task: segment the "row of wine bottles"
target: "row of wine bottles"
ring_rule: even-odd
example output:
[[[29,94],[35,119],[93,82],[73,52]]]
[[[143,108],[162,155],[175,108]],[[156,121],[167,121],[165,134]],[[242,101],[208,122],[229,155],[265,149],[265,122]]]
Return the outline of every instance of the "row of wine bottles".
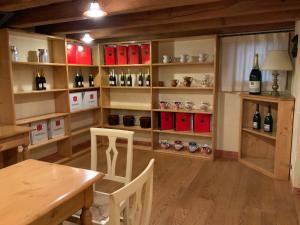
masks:
[[[109,75],[109,86],[136,86],[136,81],[138,86],[147,86],[149,87],[151,83],[149,70],[148,69],[148,73],[143,74],[141,71],[137,76],[135,74],[131,74],[130,70],[128,68],[128,72],[126,75],[122,70],[121,74],[115,74],[114,70],[111,71]]]
[[[74,86],[75,88],[79,88],[84,87],[84,78],[81,72],[77,72],[75,76],[74,82]],[[92,74],[90,73],[88,77],[89,81],[89,87],[94,87],[94,78]]]
[[[258,95],[262,94],[261,93],[262,85],[262,76],[261,71],[259,67],[258,60],[258,54],[256,54],[254,58],[253,68],[252,69],[250,73],[249,80],[249,94]]]
[[[263,130],[266,132],[272,132],[273,130],[273,118],[271,112],[271,105],[269,105],[268,108],[268,113],[265,117],[264,121]],[[256,112],[254,113],[253,120],[253,129],[261,130],[261,115],[259,109],[259,104],[256,104]]]
[[[45,78],[43,70],[39,71],[39,70],[36,71],[35,82],[36,86],[36,90],[46,90],[46,78]]]

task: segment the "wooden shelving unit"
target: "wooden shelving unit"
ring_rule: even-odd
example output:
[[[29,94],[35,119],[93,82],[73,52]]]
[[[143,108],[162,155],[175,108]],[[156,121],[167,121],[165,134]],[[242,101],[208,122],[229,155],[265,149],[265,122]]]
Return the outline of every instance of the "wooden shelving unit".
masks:
[[[151,151],[155,153],[165,153],[180,156],[213,160],[213,154],[205,155],[198,153],[190,154],[187,150],[178,152],[170,149],[164,150],[159,148],[159,140],[167,138],[171,141],[182,138],[185,144],[190,140],[211,145],[214,153],[216,138],[217,86],[218,75],[217,71],[218,59],[218,36],[210,36],[188,39],[190,38],[164,40],[142,41],[136,44],[146,43],[150,44],[151,52],[151,62],[147,64],[104,65],[104,44],[92,46],[92,52],[93,60],[92,65],[82,65],[68,64],[66,55],[67,43],[78,41],[57,37],[37,34],[18,32],[11,30],[5,29],[0,31],[0,58],[10,59],[5,63],[0,64],[0,70],[3,75],[0,83],[10,84],[12,85],[0,85],[0,93],[11,93],[3,100],[1,107],[6,109],[0,118],[0,123],[9,124],[27,125],[33,122],[60,117],[64,117],[65,127],[65,136],[58,138],[51,139],[45,142],[30,146],[31,153],[47,151],[48,146],[56,145],[56,153],[52,152],[40,158],[45,161],[61,163],[89,152],[89,127],[103,127],[115,129],[135,130],[135,148]],[[158,113],[163,112],[207,113],[211,115],[211,133],[177,132],[173,130],[164,131],[158,130]],[[151,82],[150,87],[143,86],[123,87],[118,86],[114,87],[108,85],[108,76],[112,69],[118,74],[129,71],[134,74],[141,72],[150,74]],[[98,107],[86,109],[70,113],[69,100],[69,94],[75,92],[94,91],[98,92],[99,102]],[[159,110],[159,100],[167,100],[194,101],[198,107],[200,101],[208,101],[212,106],[213,110],[209,112],[204,112],[200,110]],[[117,126],[109,126],[107,119],[108,114],[134,115],[137,119],[141,116],[151,116],[152,126],[148,129],[141,128],[138,123],[131,127],[125,127],[121,124]],[[182,79],[185,74],[193,74],[197,76],[203,74],[210,74],[213,78],[213,87],[185,87],[181,86],[173,87],[168,83],[173,79]],[[202,52],[209,53],[214,60],[203,63],[196,62],[190,63],[176,63],[162,64],[161,59],[163,54],[179,56],[181,54],[197,55]],[[50,63],[27,62],[28,51],[40,48],[48,48]],[[47,80],[47,91],[36,91],[33,87],[33,72],[40,68],[44,70]],[[77,71],[82,72],[85,81],[84,88],[73,88],[74,76]],[[11,62],[9,44],[19,47],[20,61],[16,62]],[[88,76],[91,72],[94,77],[95,87],[88,87]],[[166,86],[158,88],[158,81],[163,80]],[[184,47],[183,42],[189,44],[188,48]],[[24,37],[27,41],[25,45],[23,44]],[[119,142],[118,146],[125,146]],[[190,48],[189,52],[183,52]]]
[[[288,180],[289,178],[292,131],[294,98],[290,96],[281,96],[277,97],[264,95],[260,96],[256,96],[243,94],[241,96],[241,116],[242,120],[241,125],[241,139],[239,157],[239,161],[245,165],[255,170],[273,178],[284,180]],[[262,130],[256,130],[252,128],[252,120],[254,112],[255,112],[256,104],[260,104],[260,110],[262,121],[267,114],[268,107],[270,104],[273,121],[273,133],[267,133]]]

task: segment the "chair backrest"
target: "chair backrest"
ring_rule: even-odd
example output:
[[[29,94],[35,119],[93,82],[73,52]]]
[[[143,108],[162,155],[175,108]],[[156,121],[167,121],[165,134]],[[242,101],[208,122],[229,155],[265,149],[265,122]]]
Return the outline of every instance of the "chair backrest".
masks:
[[[108,137],[109,145],[106,151],[107,167],[107,172],[105,175],[104,179],[113,180],[111,181],[121,182],[125,184],[129,183],[131,181],[132,171],[133,149],[133,140],[134,132],[130,131],[110,129],[98,128],[91,128],[91,170],[97,171],[98,150],[97,147],[97,136],[104,136]],[[118,151],[116,147],[116,142],[117,138],[127,139],[127,149],[126,170],[125,177],[119,176],[116,175],[116,164],[118,155]]]
[[[150,223],[152,203],[153,189],[153,175],[154,159],[151,159],[146,169],[136,178],[131,182],[120,189],[116,191],[110,195],[110,204],[109,225],[120,225],[120,214],[121,208],[120,206],[122,202],[129,201],[130,203],[128,211],[128,225],[149,225]],[[128,200],[131,199],[132,201]]]

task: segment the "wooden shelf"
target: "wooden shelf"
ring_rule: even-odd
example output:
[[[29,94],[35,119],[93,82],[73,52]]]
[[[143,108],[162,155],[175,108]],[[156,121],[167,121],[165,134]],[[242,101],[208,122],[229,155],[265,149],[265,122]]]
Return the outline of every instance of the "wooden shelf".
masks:
[[[151,88],[152,87],[141,86],[143,87],[137,86],[103,86],[100,88],[107,89],[125,89],[140,90],[150,90]]]
[[[68,64],[69,67],[82,67],[93,68],[97,68],[100,66],[98,65],[93,65],[79,64]]]
[[[275,132],[269,133],[264,132],[261,128],[261,130],[255,130],[252,128],[242,128],[243,131],[254,134],[260,136],[271,139],[276,140],[276,134]]]
[[[148,64],[124,64],[122,65],[102,65],[99,67],[106,68],[111,68],[126,67],[149,67],[152,65]]]
[[[213,114],[213,112],[209,111],[194,110],[190,110],[180,109],[179,110],[173,109],[153,109],[153,111],[158,112],[173,112],[177,113],[175,112],[182,113],[194,113],[209,114]]]
[[[88,126],[72,130],[71,133],[72,136],[75,136],[89,131],[91,129],[89,128],[98,127],[102,126],[99,124],[94,124],[89,126]]]
[[[138,131],[142,131],[149,132],[153,130],[150,128],[142,128],[139,126],[132,126],[116,125],[112,125],[106,124],[104,125],[103,126],[103,127],[108,128],[118,129],[127,130]]]
[[[199,152],[191,153],[185,148],[184,150],[178,151],[174,150],[171,146],[169,149],[161,149],[163,148],[154,149],[155,154],[156,153],[169,154],[177,156],[181,156],[191,158],[196,158],[208,160],[212,160],[212,155],[203,154]]]
[[[26,124],[38,121],[47,120],[54,118],[67,116],[69,114],[67,113],[50,113],[48,114],[37,116],[27,118],[16,120],[16,125],[19,125]]]
[[[61,156],[57,151],[56,153],[49,155],[45,157],[39,159],[39,160],[51,163],[55,163],[60,164],[65,162],[69,160],[70,160],[70,158]]]
[[[240,162],[251,168],[264,174],[271,177],[274,177],[274,160],[263,158],[246,157],[240,159]]]
[[[152,66],[214,66],[214,62],[205,62],[203,63],[153,63]]]
[[[28,149],[31,150],[45,146],[50,144],[55,143],[59,141],[65,140],[66,139],[70,137],[66,135],[63,136],[50,139],[44,142],[38,143],[34,145],[29,145]]]
[[[72,112],[71,113],[71,114],[75,114],[82,113],[90,111],[98,110],[101,108],[99,107],[94,107],[92,108],[84,109]]]
[[[205,91],[213,91],[214,89],[214,87],[174,87],[168,86],[164,86],[162,87],[153,87],[153,89],[164,90],[197,90],[202,91],[200,90]]]
[[[196,133],[192,131],[183,131],[167,130],[153,130],[153,132],[160,133],[176,135],[194,136],[198,137],[211,138],[212,138],[212,134],[211,132],[207,133]]]
[[[16,62],[12,62],[13,65],[22,65],[37,66],[60,66],[62,67],[67,65],[64,63],[47,63],[31,62],[24,62],[18,61]]]
[[[149,108],[143,107],[129,106],[131,107],[121,106],[104,106],[101,108],[106,109],[114,109],[125,110],[140,111],[151,111],[151,109]]]
[[[101,88],[98,86],[94,87],[90,87],[76,88],[70,88],[69,91],[72,92],[83,91],[96,90],[97,89],[98,90]]]
[[[66,89],[51,89],[49,90],[45,90],[37,91],[39,90],[27,91],[23,91],[15,92],[14,95],[27,95],[42,94],[49,94],[59,92],[63,92],[68,90]]]

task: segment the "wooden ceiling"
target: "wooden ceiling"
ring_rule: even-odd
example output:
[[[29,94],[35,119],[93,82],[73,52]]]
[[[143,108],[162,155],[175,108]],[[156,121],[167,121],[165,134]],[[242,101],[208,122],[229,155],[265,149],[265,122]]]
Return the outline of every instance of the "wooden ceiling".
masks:
[[[34,29],[38,32],[53,34],[66,34],[71,37],[79,38],[83,32],[90,32],[92,37],[101,41],[137,39],[159,38],[217,33],[221,34],[235,32],[260,31],[284,29],[293,29],[295,20],[300,17],[300,0],[294,0],[180,0],[101,0],[100,3],[109,16],[98,19],[86,19],[82,14],[87,8],[89,0],[0,0],[0,26],[23,29]]]

